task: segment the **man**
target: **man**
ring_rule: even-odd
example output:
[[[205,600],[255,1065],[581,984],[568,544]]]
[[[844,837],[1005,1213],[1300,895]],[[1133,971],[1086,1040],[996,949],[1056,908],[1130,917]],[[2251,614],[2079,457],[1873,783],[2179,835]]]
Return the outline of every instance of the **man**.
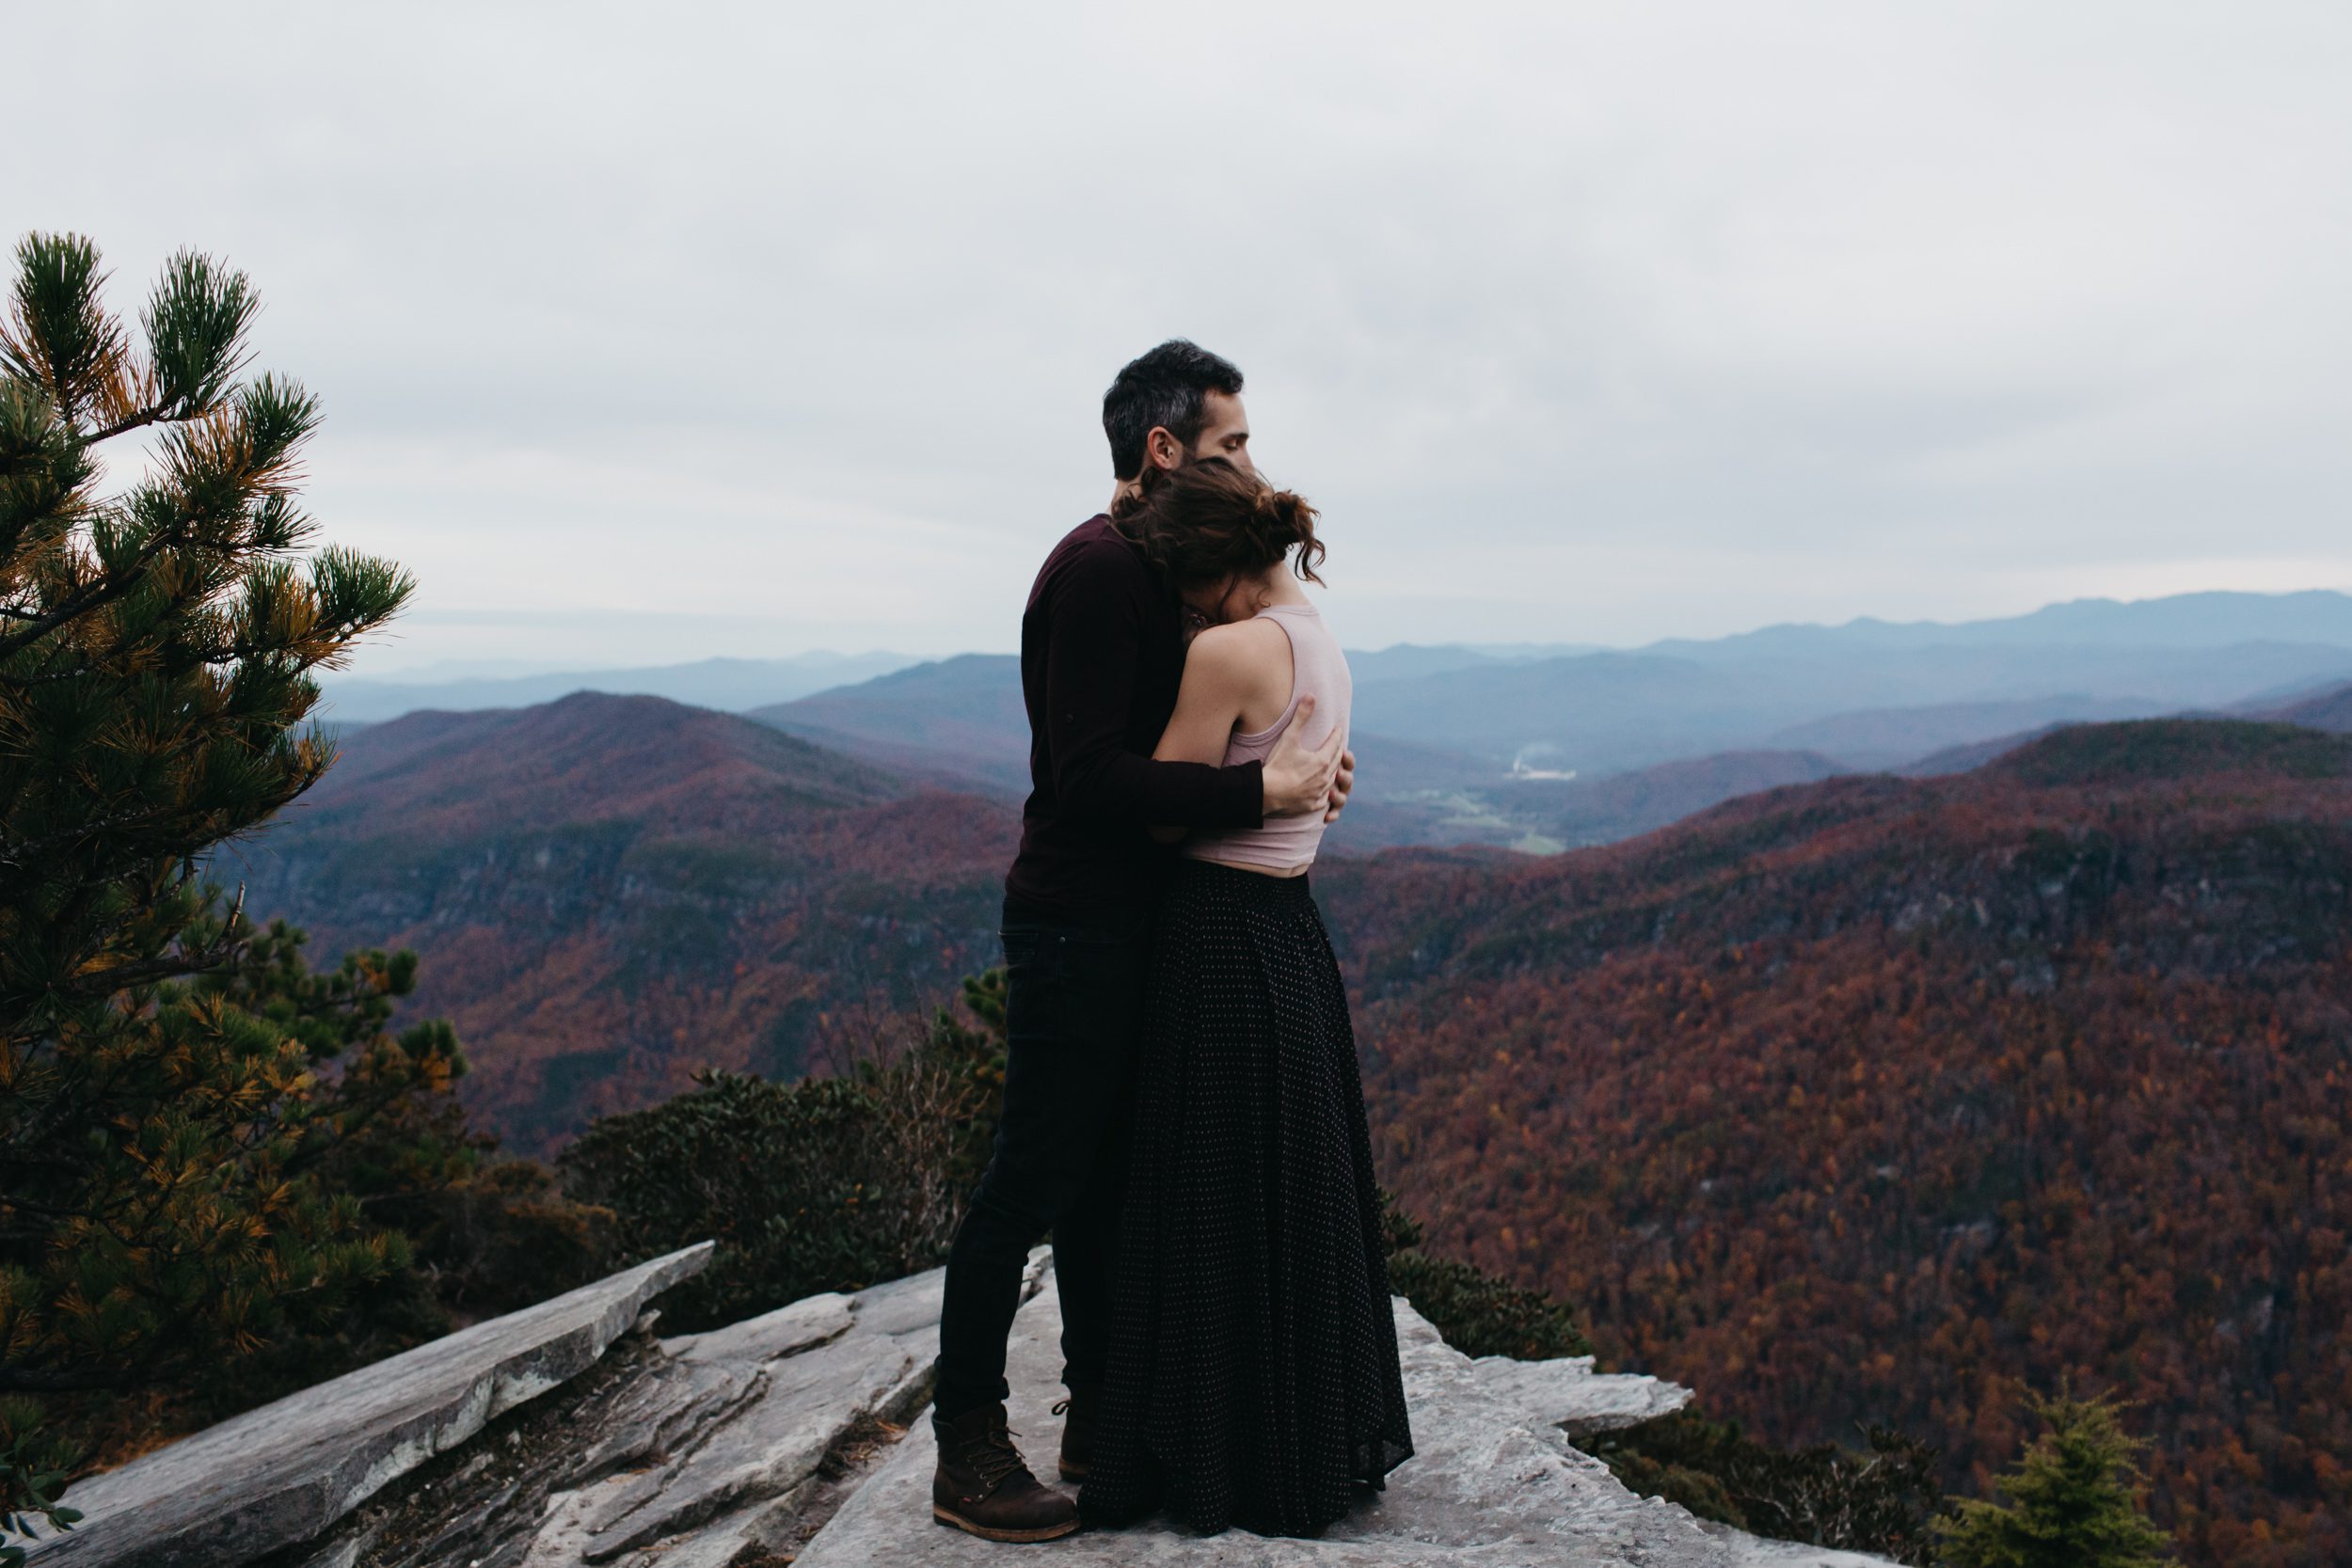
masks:
[[[1337,733],[1310,752],[1295,724],[1266,761],[1230,768],[1151,760],[1177,697],[1184,657],[1182,605],[1104,513],[1078,526],[1053,549],[1037,578],[1022,624],[1022,680],[1032,734],[1032,781],[1019,852],[1008,879],[1002,934],[1009,970],[1007,1080],[993,1154],[953,1243],[946,1270],[933,1425],[939,1445],[933,1516],[990,1540],[1039,1542],[1078,1528],[1073,1501],[1031,1474],[1006,1428],[1005,1351],[1026,1252],[1050,1230],[1063,1319],[1064,1382],[1071,1392],[1058,1467],[1064,1479],[1080,1479],[1107,1351],[1111,1259],[1128,1144],[1136,1042],[1152,917],[1168,862],[1151,827],[1255,828],[1267,816],[1339,811],[1352,779]],[[1146,464],[1168,469],[1214,454],[1250,467],[1241,372],[1225,359],[1176,339],[1127,364],[1104,399],[1118,496],[1136,485]]]

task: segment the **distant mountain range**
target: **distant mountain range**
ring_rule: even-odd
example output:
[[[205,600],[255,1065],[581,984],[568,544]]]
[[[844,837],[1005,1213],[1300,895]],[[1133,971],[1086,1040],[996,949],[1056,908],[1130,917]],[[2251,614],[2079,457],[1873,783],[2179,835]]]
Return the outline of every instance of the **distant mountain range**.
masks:
[[[2012,646],[2220,647],[2248,642],[2300,642],[2352,646],[2352,595],[2325,589],[2281,594],[2203,592],[2132,601],[2088,597],[2052,605],[2023,615],[1960,623],[1891,623],[1865,617],[1834,627],[1786,624],[1717,640],[1660,641],[1643,650],[1667,656],[1743,657],[1757,650],[1802,650],[1835,641],[1845,647]]]
[[[966,655],[899,671],[860,684],[754,709],[746,716],[801,737],[898,769],[970,787],[1021,797],[1028,792],[1029,731],[1020,686],[1018,660],[1012,656]]]
[[[1744,792],[1843,771],[1915,770],[1929,758],[1992,746],[1979,759],[2055,725],[2275,705],[2284,695],[2352,680],[2352,596],[2315,592],[2295,595],[2201,594],[2130,604],[2086,600],[2008,620],[1948,626],[1858,621],[1840,627],[1778,627],[1710,642],[1666,642],[1640,652],[1495,653],[1409,645],[1352,656],[1360,794],[1330,840],[1334,850],[1471,842],[1544,850],[1632,835]],[[1027,732],[1011,656],[973,656],[901,670],[873,681],[755,710],[752,717],[889,767],[1019,795],[1026,787]]]
[[[1839,626],[1785,626],[1711,641],[1668,640],[1633,652],[1547,646],[1413,646],[1352,653],[1360,792],[1330,842],[1337,852],[1403,844],[1480,843],[1542,850],[1630,835],[1741,792],[1840,771],[1934,771],[1929,758],[1986,755],[2058,724],[2278,706],[2352,680],[2352,595],[2317,591],[2292,594],[2202,594],[2143,601],[2079,600],[2012,618],[1950,625],[1858,620]],[[331,687],[326,720],[345,725],[410,708],[520,706],[578,689],[648,692],[747,717],[929,786],[1017,799],[1026,793],[1028,737],[1013,656],[975,654],[923,663],[877,653],[855,659],[712,660],[665,669],[542,675],[408,687],[349,681]]]
[[[1482,666],[1359,687],[1355,718],[1359,730],[1458,751],[1498,768],[1536,754],[1550,768],[1613,772],[1721,750],[1764,745],[1839,751],[1804,727],[1840,719],[1858,728],[1847,763],[1871,768],[1899,759],[1903,731],[1925,721],[1887,721],[1890,711],[1945,710],[1921,751],[2020,728],[2021,704],[2034,705],[2034,721],[2113,717],[2112,704],[2134,704],[2141,713],[2219,706],[2256,695],[2352,678],[2352,645],[2251,641],[2213,647],[2093,643],[1858,646],[1828,641],[1810,650],[1755,646],[1745,657],[1600,654],[1494,667]],[[1867,724],[1849,717],[1879,715]]]
[[[669,666],[435,680],[328,678],[321,718],[339,726],[378,722],[423,710],[472,711],[533,705],[584,690],[624,695],[644,694],[723,711],[739,711],[868,679],[920,661],[911,657],[881,652],[850,656],[821,652],[772,659],[714,658]]]
[[[1839,626],[1782,625],[1712,640],[1670,639],[1628,651],[1574,643],[1398,645],[1349,655],[1359,682],[1403,680],[1496,664],[1521,664],[1610,653],[1741,664],[1782,657],[1832,657],[1868,649],[2035,647],[2218,648],[2243,642],[2302,643],[2352,648],[2352,596],[2327,590],[2291,594],[2202,593],[2139,601],[2080,599],[2019,616],[1963,623],[1890,623],[1864,617]],[[710,659],[668,666],[428,679],[328,678],[329,717],[344,722],[377,721],[428,706],[458,710],[526,705],[584,689],[657,695],[725,711],[746,711],[854,683],[925,661],[887,651],[852,656],[819,652],[775,659]]]
[[[2265,705],[2251,711],[2249,716],[2275,721],[2293,723],[2338,734],[2352,734],[2352,682],[2307,695],[2296,701],[2273,705]]]

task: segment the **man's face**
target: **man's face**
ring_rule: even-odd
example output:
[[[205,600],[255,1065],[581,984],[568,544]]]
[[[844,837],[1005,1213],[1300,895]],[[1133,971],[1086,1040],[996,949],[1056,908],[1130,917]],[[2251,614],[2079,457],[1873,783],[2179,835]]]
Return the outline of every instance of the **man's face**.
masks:
[[[1246,471],[1255,472],[1248,448],[1249,433],[1246,412],[1240,398],[1212,389],[1203,393],[1203,425],[1189,452],[1179,447],[1170,432],[1156,426],[1147,439],[1146,461],[1170,470],[1189,462],[1212,456],[1223,456]]]
[[[1203,394],[1203,426],[1189,455],[1192,460],[1222,455],[1246,471],[1255,472],[1248,448],[1249,432],[1246,412],[1240,398],[1213,389]]]

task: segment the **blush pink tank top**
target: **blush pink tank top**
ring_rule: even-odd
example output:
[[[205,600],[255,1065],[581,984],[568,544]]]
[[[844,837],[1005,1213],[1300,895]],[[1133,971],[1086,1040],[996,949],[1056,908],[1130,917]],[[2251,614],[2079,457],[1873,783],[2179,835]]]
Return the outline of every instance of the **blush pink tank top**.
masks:
[[[1223,762],[1227,766],[1266,757],[1292,723],[1301,697],[1312,693],[1317,705],[1300,738],[1310,746],[1322,743],[1336,728],[1344,734],[1350,716],[1353,684],[1344,656],[1319,612],[1311,604],[1267,606],[1258,617],[1274,619],[1289,637],[1295,668],[1289,704],[1270,727],[1255,734],[1237,734],[1230,739]],[[1197,833],[1185,841],[1183,852],[1194,858],[1287,871],[1311,863],[1326,826],[1320,812],[1268,819],[1258,829]]]

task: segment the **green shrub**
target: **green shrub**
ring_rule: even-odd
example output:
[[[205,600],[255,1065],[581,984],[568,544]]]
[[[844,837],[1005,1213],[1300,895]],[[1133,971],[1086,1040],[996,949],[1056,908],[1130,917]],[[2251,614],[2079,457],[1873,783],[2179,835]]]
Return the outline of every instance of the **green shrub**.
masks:
[[[1391,1291],[1406,1297],[1453,1347],[1473,1356],[1497,1355],[1531,1360],[1592,1354],[1592,1348],[1567,1309],[1541,1292],[1527,1291],[1462,1262],[1431,1258],[1420,1250],[1421,1226],[1401,1210],[1392,1195],[1383,1193],[1384,1217],[1390,1252],[1388,1267]]]
[[[9,1537],[30,1540],[44,1524],[52,1530],[69,1529],[82,1518],[80,1512],[56,1502],[76,1456],[75,1446],[47,1427],[40,1402],[19,1396],[0,1396],[0,1568],[23,1568],[27,1554],[25,1546],[7,1544]]]
[[[1498,1355],[1528,1360],[1588,1354],[1593,1349],[1567,1310],[1543,1294],[1516,1288],[1466,1263],[1431,1258],[1416,1250],[1393,1255],[1388,1259],[1391,1291],[1407,1298],[1452,1346],[1472,1356]]]
[[[1943,1504],[1936,1475],[1939,1450],[1881,1427],[1867,1428],[1864,1451],[1827,1443],[1795,1450],[1777,1449],[1747,1438],[1736,1422],[1713,1422],[1689,1407],[1671,1416],[1585,1440],[1580,1445],[1605,1464],[1629,1490],[1677,1502],[1695,1514],[1773,1539],[1883,1555],[1907,1562],[1926,1561],[1931,1525]]]
[[[385,1217],[409,1233],[421,1264],[432,1274],[440,1302],[471,1317],[494,1316],[547,1300],[601,1276],[614,1245],[614,1217],[609,1210],[575,1201],[563,1192],[553,1171],[534,1159],[487,1160],[463,1180],[425,1195]]]
[[[631,1263],[709,1238],[719,1244],[710,1267],[665,1295],[664,1310],[685,1328],[729,1323],[822,1291],[853,1289],[923,1270],[942,1260],[973,1184],[986,1161],[1003,1083],[1002,970],[965,981],[964,1000],[981,1024],[975,1029],[942,1008],[922,1039],[894,1061],[863,1061],[848,1075],[785,1085],[715,1070],[696,1076],[700,1088],[650,1109],[600,1118],[558,1158],[568,1196],[611,1212],[616,1261]]]
[[[2121,1430],[2120,1406],[2106,1399],[2081,1401],[2063,1389],[2053,1399],[2028,1394],[2028,1405],[2044,1424],[2043,1432],[1999,1483],[2009,1502],[1961,1501],[1955,1516],[1939,1524],[1945,1560],[1955,1568],[2154,1568],[2167,1557],[2168,1536],[2141,1514],[2137,1454],[2148,1445]]]
[[[887,1212],[899,1198],[894,1176],[878,1158],[884,1123],[882,1104],[864,1085],[835,1078],[783,1085],[711,1069],[695,1075],[701,1088],[644,1110],[601,1117],[558,1158],[570,1195],[613,1212],[619,1262],[636,1262],[708,1238],[718,1252],[702,1274],[666,1293],[662,1310],[682,1327],[700,1328],[731,1322],[818,1291],[858,1285],[903,1271],[909,1262]]]

